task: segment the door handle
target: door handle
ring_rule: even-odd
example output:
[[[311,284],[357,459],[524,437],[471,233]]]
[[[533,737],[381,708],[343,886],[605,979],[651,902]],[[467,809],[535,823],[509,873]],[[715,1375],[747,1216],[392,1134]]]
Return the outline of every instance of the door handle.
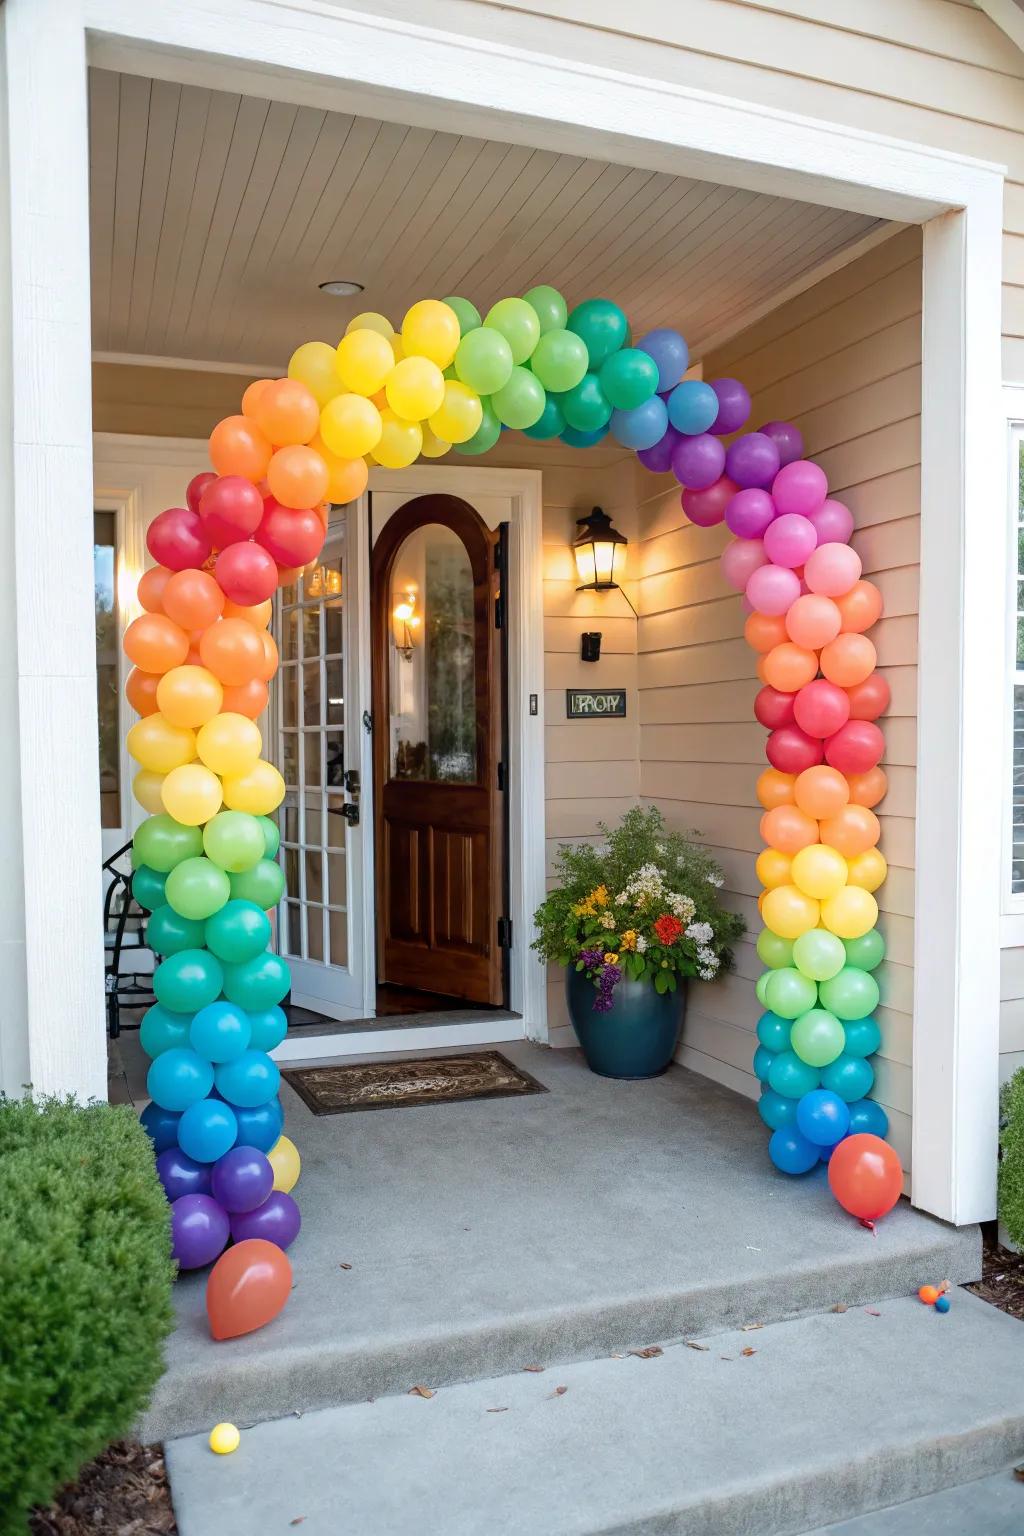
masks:
[[[355,826],[359,824],[360,820],[359,804],[351,803],[346,803],[340,809],[340,813],[350,825]]]

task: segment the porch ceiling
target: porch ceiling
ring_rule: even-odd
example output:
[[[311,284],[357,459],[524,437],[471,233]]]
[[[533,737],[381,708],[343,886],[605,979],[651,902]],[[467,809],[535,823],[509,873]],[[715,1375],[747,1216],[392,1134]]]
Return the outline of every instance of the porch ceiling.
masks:
[[[607,292],[625,307],[638,334],[657,324],[676,324],[688,337],[695,357],[710,338],[739,327],[746,316],[883,227],[883,221],[812,204],[571,156],[95,69],[91,70],[92,341],[97,352],[158,356],[281,369],[298,341],[314,337],[335,340],[353,313],[373,307],[397,319],[416,298],[463,292],[481,307],[544,280],[576,299]],[[349,299],[328,298],[316,285],[339,277],[363,282],[366,292]]]

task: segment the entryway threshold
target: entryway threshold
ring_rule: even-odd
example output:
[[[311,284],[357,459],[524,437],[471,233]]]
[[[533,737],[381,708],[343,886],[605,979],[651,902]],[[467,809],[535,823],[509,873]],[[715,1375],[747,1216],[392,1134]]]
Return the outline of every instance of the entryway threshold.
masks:
[[[491,1009],[480,1011],[466,1010],[441,1010],[401,1016],[369,1017],[341,1022],[326,1019],[322,1024],[309,1024],[289,1033],[272,1055],[278,1063],[332,1059],[348,1056],[424,1050],[519,1041],[527,1038],[523,1015],[509,1010]]]

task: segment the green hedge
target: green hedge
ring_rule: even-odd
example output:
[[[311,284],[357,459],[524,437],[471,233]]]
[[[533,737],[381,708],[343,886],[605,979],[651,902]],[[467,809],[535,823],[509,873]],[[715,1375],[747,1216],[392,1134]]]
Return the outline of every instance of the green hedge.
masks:
[[[998,1172],[998,1213],[1015,1245],[1024,1251],[1024,1068],[1019,1068],[1002,1088],[1000,1098],[1000,1158]]]
[[[111,1441],[130,1432],[162,1371],[162,1344],[172,1325],[170,1290],[174,1272],[170,1257],[169,1210],[155,1170],[151,1143],[130,1108],[98,1104],[80,1108],[73,1100],[13,1100],[0,1097],[0,1533],[24,1532],[29,1507],[46,1501]]]

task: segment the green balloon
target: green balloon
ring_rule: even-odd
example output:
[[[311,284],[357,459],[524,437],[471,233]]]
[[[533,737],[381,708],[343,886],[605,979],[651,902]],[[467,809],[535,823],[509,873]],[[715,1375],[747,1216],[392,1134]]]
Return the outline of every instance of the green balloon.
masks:
[[[530,367],[547,390],[562,392],[575,388],[587,374],[589,361],[586,346],[580,337],[565,329],[547,331],[542,335],[530,360]]]
[[[166,888],[166,900],[181,917],[202,922],[221,908],[230,898],[230,886],[227,873],[207,858],[197,857],[183,861],[168,877]]]
[[[146,818],[137,829],[133,842],[133,852],[138,862],[162,873],[169,873],[178,863],[202,853],[202,830],[198,827],[183,825],[167,814],[162,813]]]
[[[266,839],[260,818],[245,812],[227,810],[219,812],[208,821],[203,831],[203,847],[208,859],[225,871],[238,874],[253,867],[266,855]]]
[[[825,981],[836,975],[842,968],[846,959],[843,941],[833,934],[823,929],[811,929],[798,937],[793,943],[793,963],[801,973],[817,982]]]
[[[277,825],[270,817],[262,816],[256,817],[263,831],[265,846],[265,856],[272,859],[276,857],[280,844],[280,831]]]
[[[536,440],[547,440],[560,436],[565,427],[565,420],[560,405],[553,395],[547,395],[543,413],[536,423],[524,430],[526,435]]]
[[[289,968],[279,956],[266,951],[238,965],[228,965],[224,971],[224,992],[227,999],[246,1011],[259,1012],[279,1004],[289,991],[291,983]]]
[[[770,1087],[785,1097],[799,1099],[820,1085],[820,1075],[818,1070],[807,1064],[790,1049],[781,1052],[776,1056],[769,1069],[768,1080]]]
[[[541,334],[539,317],[533,307],[525,299],[510,297],[499,300],[489,311],[484,320],[484,328],[499,332],[510,345],[514,364],[519,365],[524,364],[534,351]]]
[[[793,967],[771,970],[765,989],[764,1003],[767,1008],[782,1018],[793,1019],[813,1008],[817,998],[817,988],[815,983]]]
[[[838,1018],[831,1012],[822,1008],[812,1008],[798,1017],[793,1024],[791,1035],[791,1049],[804,1062],[813,1067],[821,1068],[836,1060],[842,1054],[845,1043],[845,1034]]]
[[[455,446],[457,452],[466,455],[479,455],[488,451],[498,440],[501,434],[501,424],[488,397],[482,398],[481,403],[483,414],[481,424],[474,435],[464,443]]]
[[[231,899],[216,913],[206,921],[204,937],[206,945],[216,957],[227,964],[237,964],[254,958],[265,950],[271,942],[272,932],[270,922],[263,909],[256,902],[240,899]]]
[[[513,369],[508,382],[491,396],[491,405],[499,421],[509,428],[522,430],[535,424],[542,416],[546,400],[545,390],[541,382],[529,369],[517,365]]]
[[[768,980],[774,973],[770,970],[764,972],[758,979],[755,988],[756,996],[763,1007],[767,1008],[766,995],[766,991]]]
[[[455,366],[459,379],[482,396],[488,396],[508,382],[514,364],[512,349],[505,337],[496,330],[483,326],[463,336],[456,353]]]
[[[479,328],[482,323],[480,314],[476,307],[467,299],[456,296],[450,296],[441,301],[446,304],[455,312],[459,322],[461,337],[472,331]]]
[[[228,874],[231,899],[238,899],[252,902],[265,911],[276,907],[284,895],[285,881],[282,866],[268,858],[259,861],[253,868],[241,873]]]
[[[659,380],[659,367],[650,355],[638,349],[624,348],[611,354],[601,366],[599,374],[601,385],[608,399],[616,409],[629,410],[644,404],[656,393]]]
[[[766,928],[761,931],[756,942],[757,953],[763,964],[773,969],[792,966],[793,960],[793,941],[780,936]]]
[[[607,424],[612,414],[612,407],[602,389],[596,373],[587,373],[578,385],[558,397],[567,424],[578,431],[588,433],[598,430]]]
[[[166,875],[158,872],[140,863],[133,871],[131,882],[132,894],[139,906],[151,911],[166,903],[165,891]]]
[[[189,1029],[191,1022],[191,1014],[174,1014],[159,1003],[155,1003],[144,1014],[139,1033],[139,1042],[146,1054],[153,1058],[170,1049],[179,1048],[189,1048]]]
[[[883,961],[886,951],[885,941],[876,927],[856,939],[843,941],[848,965],[855,966],[866,971],[872,971]]]
[[[879,986],[874,977],[858,967],[846,966],[830,979],[821,983],[819,993],[821,1004],[844,1022],[865,1018],[873,1013],[879,1002]]]
[[[204,944],[204,928],[201,922],[181,916],[168,902],[154,909],[146,927],[146,942],[155,953],[164,956],[172,955],[187,949],[201,948]]]
[[[587,346],[591,370],[597,370],[611,354],[626,344],[629,330],[626,316],[619,306],[606,299],[596,298],[584,301],[569,314],[566,324],[567,329],[579,335]]]
[[[221,963],[206,949],[194,949],[181,952],[162,961],[154,971],[153,985],[156,998],[165,1008],[174,1013],[193,1014],[217,999],[223,989],[224,975]]]
[[[524,299],[536,312],[540,325],[540,330],[542,337],[551,331],[564,330],[568,315],[567,303],[560,292],[550,285],[541,284],[532,288],[524,295]]]

